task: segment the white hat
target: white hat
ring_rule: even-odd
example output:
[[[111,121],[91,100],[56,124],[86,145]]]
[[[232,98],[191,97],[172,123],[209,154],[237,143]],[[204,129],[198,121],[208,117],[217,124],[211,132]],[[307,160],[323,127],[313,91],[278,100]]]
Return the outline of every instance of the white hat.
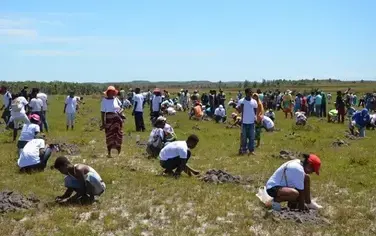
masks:
[[[219,108],[223,108],[223,105],[219,105]]]
[[[167,119],[165,117],[161,116],[160,115],[157,119],[157,121],[166,121]]]

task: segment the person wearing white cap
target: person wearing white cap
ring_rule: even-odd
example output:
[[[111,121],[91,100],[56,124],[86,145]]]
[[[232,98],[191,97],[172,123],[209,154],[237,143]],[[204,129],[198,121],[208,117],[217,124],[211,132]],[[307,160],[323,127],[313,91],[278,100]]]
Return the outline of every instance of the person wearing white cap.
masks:
[[[226,121],[226,112],[224,108],[223,109],[223,105],[219,105],[219,107],[215,109],[214,113],[215,117],[215,119],[216,123],[221,122],[219,121],[224,122]]]
[[[161,150],[164,146],[166,137],[165,133],[163,129],[165,125],[165,118],[163,117],[158,117],[154,124],[154,127],[151,132],[146,147],[146,151],[149,155],[150,157],[154,157],[154,158],[158,156]]]

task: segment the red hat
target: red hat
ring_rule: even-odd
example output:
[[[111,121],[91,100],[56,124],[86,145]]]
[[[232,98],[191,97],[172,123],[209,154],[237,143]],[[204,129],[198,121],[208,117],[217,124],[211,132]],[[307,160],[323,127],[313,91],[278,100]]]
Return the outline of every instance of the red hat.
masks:
[[[153,91],[153,93],[160,93],[161,92],[159,88],[155,88]]]
[[[29,116],[29,120],[33,119],[35,121],[39,123],[40,121],[40,116],[36,114],[33,114]]]
[[[313,154],[310,154],[308,160],[308,164],[309,162],[312,166],[316,174],[319,175],[319,171],[321,166],[321,161],[319,157]]]

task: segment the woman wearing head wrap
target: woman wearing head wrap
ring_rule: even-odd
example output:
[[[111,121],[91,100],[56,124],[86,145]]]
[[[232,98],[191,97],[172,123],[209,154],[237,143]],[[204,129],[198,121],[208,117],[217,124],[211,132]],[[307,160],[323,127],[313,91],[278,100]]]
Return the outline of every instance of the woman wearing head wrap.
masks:
[[[288,89],[282,99],[282,107],[285,114],[285,118],[287,118],[287,115],[290,114],[292,120],[293,116],[292,110],[293,108],[293,103],[291,93],[290,89],[289,91]]]
[[[106,137],[106,141],[108,153],[108,157],[111,157],[111,150],[116,149],[120,155],[123,136],[123,131],[122,129],[124,116],[122,115],[121,102],[116,96],[118,92],[113,86],[109,86],[107,90],[104,92],[105,96],[102,100],[101,105],[101,118],[102,124],[101,129],[105,130]]]

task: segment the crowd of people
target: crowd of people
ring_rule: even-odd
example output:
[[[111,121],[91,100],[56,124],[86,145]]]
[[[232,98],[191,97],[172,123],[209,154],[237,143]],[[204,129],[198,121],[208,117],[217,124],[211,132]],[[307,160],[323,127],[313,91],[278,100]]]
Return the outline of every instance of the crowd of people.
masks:
[[[119,90],[113,86],[109,86],[103,95],[100,106],[101,128],[105,133],[108,157],[112,157],[112,150],[116,150],[120,155],[123,139],[123,123],[125,119],[124,110],[131,109],[131,113],[134,118],[136,132],[145,132],[147,129],[144,121],[145,105],[149,106],[151,128],[149,138],[146,144],[146,151],[150,158],[158,158],[165,175],[171,175],[177,178],[184,172],[190,175],[198,175],[199,171],[193,169],[187,165],[191,155],[191,151],[199,142],[199,138],[193,134],[183,141],[179,141],[172,126],[168,122],[167,117],[178,112],[188,112],[187,120],[192,119],[198,121],[212,121],[216,123],[229,123],[231,128],[236,127],[240,128],[240,140],[239,155],[255,155],[255,150],[260,144],[262,130],[269,132],[275,131],[276,111],[283,111],[285,119],[296,117],[295,125],[305,125],[310,117],[328,117],[328,122],[344,123],[346,115],[349,120],[349,130],[354,135],[365,136],[366,127],[375,127],[376,116],[369,113],[375,110],[376,94],[367,94],[358,101],[356,95],[349,89],[343,92],[338,91],[334,104],[334,108],[327,111],[327,105],[331,105],[332,95],[318,90],[307,93],[287,90],[283,93],[278,90],[263,92],[259,89],[254,94],[250,88],[246,88],[243,95],[240,90],[235,99],[230,99],[226,104],[226,94],[220,89],[218,94],[216,90],[201,94],[195,89],[191,95],[186,89],[182,89],[175,96],[165,90],[155,89],[151,91],[142,92],[140,88],[131,89],[127,94],[123,88]],[[47,113],[48,102],[47,95],[34,87],[29,94],[26,87],[17,94],[12,94],[6,87],[2,86],[0,92],[3,96],[2,117],[7,127],[13,129],[13,139],[16,140],[18,131],[22,130],[17,145],[19,158],[18,163],[21,172],[44,170],[52,153],[59,149],[58,145],[52,144],[46,144],[46,138],[41,135],[42,131],[48,132]],[[318,209],[322,207],[311,200],[309,174],[314,173],[318,174],[322,162],[316,154],[304,154],[304,160],[291,161],[282,165],[267,182],[266,191],[274,199],[272,205],[274,209],[280,209],[280,202],[288,201],[290,208],[309,209]],[[98,173],[92,167],[82,164],[72,164],[65,156],[56,158],[54,167],[65,175],[65,185],[67,189],[63,195],[56,198],[59,203],[69,200],[93,201],[94,197],[102,194],[107,187]],[[72,90],[65,99],[63,111],[66,115],[66,130],[74,129],[76,113],[84,98],[76,96]],[[233,110],[229,119],[227,115],[229,109]],[[359,111],[355,110],[355,106],[364,108]],[[71,197],[73,192],[77,192],[75,196]]]

